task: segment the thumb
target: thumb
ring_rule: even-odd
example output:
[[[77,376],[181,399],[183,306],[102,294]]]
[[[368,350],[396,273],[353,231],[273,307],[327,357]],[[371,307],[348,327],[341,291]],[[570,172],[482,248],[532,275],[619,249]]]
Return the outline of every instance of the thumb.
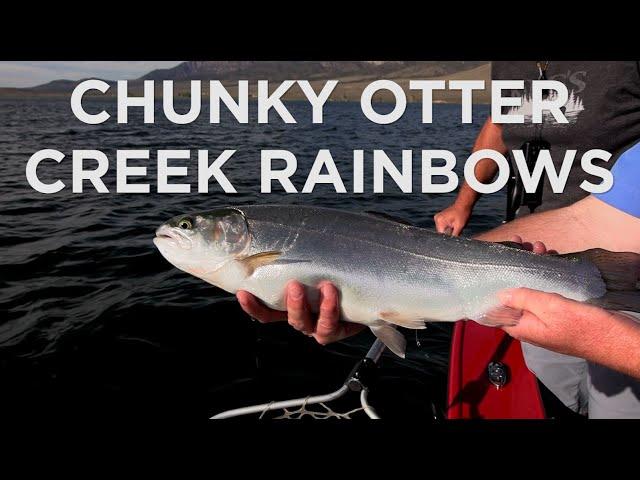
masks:
[[[434,218],[436,230],[439,233],[444,233],[449,229],[453,229],[453,226],[449,219],[441,215],[436,215]]]
[[[498,294],[498,298],[504,306],[515,309],[529,311],[534,313],[542,306],[549,302],[549,297],[551,294],[527,288],[517,288],[500,291]]]

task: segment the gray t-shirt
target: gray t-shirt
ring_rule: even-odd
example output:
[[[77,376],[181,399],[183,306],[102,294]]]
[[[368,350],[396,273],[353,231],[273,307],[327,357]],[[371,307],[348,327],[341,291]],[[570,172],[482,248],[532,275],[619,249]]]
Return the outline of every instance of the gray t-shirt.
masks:
[[[500,61],[492,63],[492,79],[497,80],[525,80],[525,91],[503,92],[504,96],[510,95],[524,96],[525,124],[503,124],[503,140],[509,150],[519,149],[523,143],[541,137],[551,144],[551,154],[558,172],[567,149],[576,149],[577,153],[564,192],[554,195],[546,175],[544,176],[543,201],[535,212],[553,209],[574,203],[587,195],[579,186],[585,178],[598,184],[598,179],[585,173],[581,168],[580,159],[583,153],[591,149],[602,149],[614,154],[609,162],[594,161],[594,164],[610,169],[619,155],[640,140],[640,66],[638,61],[616,62],[606,62],[550,61],[546,73],[547,79],[559,81],[565,84],[570,95],[564,111],[569,124],[559,124],[550,116],[545,116],[543,124],[533,124],[526,114],[526,103],[530,97],[531,81],[539,78],[539,72],[535,61],[510,62]],[[526,206],[518,211],[519,216],[530,212]],[[503,113],[518,113],[508,106]]]

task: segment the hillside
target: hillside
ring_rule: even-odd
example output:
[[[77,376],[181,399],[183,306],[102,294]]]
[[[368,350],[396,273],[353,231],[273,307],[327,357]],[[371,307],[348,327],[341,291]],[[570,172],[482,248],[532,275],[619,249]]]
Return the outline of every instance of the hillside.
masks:
[[[169,69],[155,70],[143,76],[139,80],[208,80],[212,79],[237,81],[239,79],[255,80],[260,79],[267,79],[274,81],[305,79],[311,80],[318,79],[341,78],[347,76],[387,76],[410,71],[431,77],[444,75],[478,66],[485,62],[476,62],[449,61],[443,62],[421,61],[283,61],[189,61]]]
[[[441,62],[430,61],[420,62],[351,62],[235,61],[231,62],[184,62],[173,68],[152,71],[140,78],[129,82],[130,91],[134,94],[141,94],[143,80],[156,80],[156,94],[161,95],[161,80],[174,80],[177,96],[188,96],[190,91],[190,80],[203,80],[203,88],[205,97],[208,89],[207,80],[221,80],[234,96],[238,79],[249,80],[251,96],[257,95],[257,79],[266,79],[275,84],[287,79],[307,79],[318,92],[325,80],[334,79],[340,82],[330,98],[335,101],[357,101],[366,85],[372,81],[382,78],[394,80],[404,88],[410,101],[420,101],[420,92],[407,90],[411,79],[475,79],[489,81],[491,72],[490,64],[486,62],[465,62],[461,61]],[[40,86],[29,88],[0,88],[0,97],[29,97],[70,96],[73,89],[80,81],[56,80]],[[460,92],[434,91],[434,101],[456,103],[460,101]],[[296,100],[306,98],[296,85],[283,97],[288,100]],[[488,88],[483,92],[478,92],[474,97],[475,103],[487,103],[491,97]],[[391,96],[379,95],[374,100],[387,102]],[[115,88],[111,88],[107,95],[115,96]],[[113,81],[104,80],[113,85]]]

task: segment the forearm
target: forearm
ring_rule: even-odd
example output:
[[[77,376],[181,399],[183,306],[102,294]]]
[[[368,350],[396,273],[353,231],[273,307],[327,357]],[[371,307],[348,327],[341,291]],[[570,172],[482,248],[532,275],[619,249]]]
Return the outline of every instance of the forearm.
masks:
[[[592,338],[596,335],[590,335],[590,339],[582,346],[577,351],[578,356],[633,377],[640,379],[640,323],[625,315],[600,309],[600,314],[594,316],[593,321],[600,324],[598,338]]]
[[[582,358],[640,379],[640,323],[629,316],[619,312],[606,310],[598,306],[569,299],[556,294],[525,288],[517,288],[499,292],[498,296],[503,306],[522,313],[516,325],[507,325],[502,327],[507,333],[518,340],[556,352]]]
[[[488,118],[477,137],[472,150],[474,152],[479,150],[488,149],[495,150],[503,154],[506,154],[507,149],[502,139],[502,127],[492,123],[491,118]],[[474,173],[477,179],[482,183],[487,183],[491,181],[497,172],[497,165],[493,160],[487,159],[483,159],[476,165]],[[479,198],[480,194],[474,190],[464,181],[459,190],[455,203],[461,207],[472,208]]]

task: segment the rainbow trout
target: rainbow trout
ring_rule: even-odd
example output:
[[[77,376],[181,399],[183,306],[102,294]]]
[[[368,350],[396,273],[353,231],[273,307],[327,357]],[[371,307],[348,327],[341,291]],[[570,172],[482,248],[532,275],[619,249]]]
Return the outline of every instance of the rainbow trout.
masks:
[[[292,279],[306,285],[311,307],[317,309],[317,283],[330,280],[340,290],[341,316],[346,321],[365,324],[396,354],[404,356],[405,338],[394,326],[416,329],[424,328],[427,321],[454,321],[465,318],[489,325],[512,325],[518,313],[500,305],[496,293],[506,288],[523,287],[560,294],[568,298],[622,310],[640,311],[640,304],[637,287],[640,255],[633,253],[615,253],[597,249],[566,255],[536,255],[515,246],[447,236],[372,214],[305,206],[272,206],[231,207],[174,217],[157,229],[154,243],[165,258],[176,267],[231,293],[241,290],[250,292],[271,308],[285,310],[285,285]]]

